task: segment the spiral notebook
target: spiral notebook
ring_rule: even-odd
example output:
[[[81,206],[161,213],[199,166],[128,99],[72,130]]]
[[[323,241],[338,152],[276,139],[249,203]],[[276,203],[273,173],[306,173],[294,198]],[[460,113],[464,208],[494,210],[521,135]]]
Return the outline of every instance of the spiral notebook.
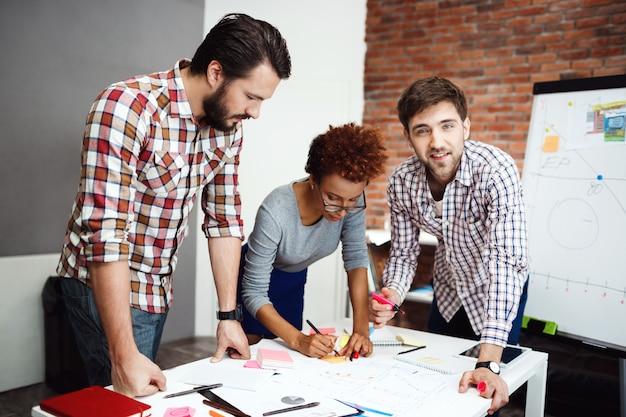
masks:
[[[459,374],[473,369],[475,362],[453,356],[440,355],[426,349],[422,349],[402,354],[395,354],[394,359],[430,370],[445,374]]]
[[[393,333],[387,326],[380,328],[374,329],[370,323],[370,333],[369,338],[374,346],[382,346],[403,345],[402,340],[398,339],[395,333]],[[352,334],[352,328],[347,326],[344,330],[348,335]]]
[[[402,345],[403,343],[402,341],[397,339],[396,334],[392,332],[387,326],[384,327],[370,330],[370,340],[374,346],[381,346]]]

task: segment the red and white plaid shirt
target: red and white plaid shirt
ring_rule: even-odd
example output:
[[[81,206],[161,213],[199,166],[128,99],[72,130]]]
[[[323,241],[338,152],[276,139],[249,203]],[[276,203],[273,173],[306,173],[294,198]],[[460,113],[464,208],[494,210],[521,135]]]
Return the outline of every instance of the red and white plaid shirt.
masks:
[[[243,230],[237,172],[243,138],[241,126],[227,133],[198,123],[193,115],[185,92],[180,70],[190,63],[181,59],[172,70],[133,78],[112,85],[100,94],[89,112],[83,139],[81,180],[73,207],[57,272],[60,276],[88,279],[87,262],[107,262],[128,260],[131,271],[131,306],[150,312],[163,313],[172,300],[171,276],[176,266],[178,249],[186,233],[188,219],[198,192],[202,190],[201,208],[206,215],[202,228],[207,237],[232,236],[243,238]]]

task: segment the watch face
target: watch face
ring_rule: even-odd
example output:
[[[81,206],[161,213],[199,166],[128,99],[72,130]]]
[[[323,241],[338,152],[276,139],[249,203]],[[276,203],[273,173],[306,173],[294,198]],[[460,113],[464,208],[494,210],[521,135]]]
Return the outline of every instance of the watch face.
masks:
[[[484,361],[486,362],[478,362],[476,365],[476,369],[482,367],[487,368],[491,371],[496,374],[500,374],[500,367],[498,363],[497,362],[489,361],[490,362]]]
[[[489,365],[489,369],[493,372],[497,374],[501,373],[500,372],[500,368],[499,365],[495,362],[490,362]]]

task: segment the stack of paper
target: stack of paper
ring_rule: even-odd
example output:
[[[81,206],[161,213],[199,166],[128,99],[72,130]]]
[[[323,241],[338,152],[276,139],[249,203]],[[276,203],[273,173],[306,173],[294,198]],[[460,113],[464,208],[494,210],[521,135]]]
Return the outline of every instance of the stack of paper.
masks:
[[[291,356],[287,350],[281,350],[262,348],[257,349],[257,360],[259,364],[263,367],[272,368],[293,368],[293,360]]]

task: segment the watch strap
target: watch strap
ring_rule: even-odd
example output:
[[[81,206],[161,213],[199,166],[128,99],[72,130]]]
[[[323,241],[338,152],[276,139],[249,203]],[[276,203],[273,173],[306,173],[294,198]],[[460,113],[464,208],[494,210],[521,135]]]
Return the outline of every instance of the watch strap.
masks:
[[[241,305],[238,304],[235,310],[225,312],[221,311],[217,311],[216,314],[218,320],[232,320],[243,321],[243,314]]]
[[[489,361],[486,361],[482,362],[477,362],[475,366],[475,369],[482,368],[486,368],[498,375],[500,374],[500,367],[498,363],[497,362]]]

